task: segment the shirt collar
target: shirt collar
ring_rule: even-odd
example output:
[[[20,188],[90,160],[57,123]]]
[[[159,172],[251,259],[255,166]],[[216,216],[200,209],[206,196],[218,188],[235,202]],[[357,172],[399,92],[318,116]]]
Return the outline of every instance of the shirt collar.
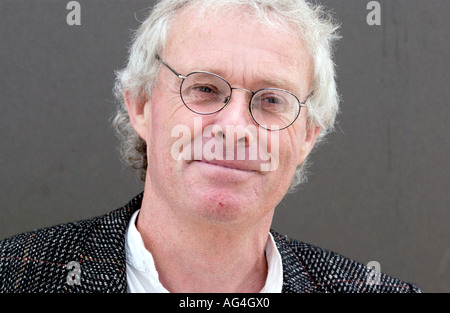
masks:
[[[136,227],[135,223],[139,210],[132,215],[127,229],[125,242],[126,260],[127,265],[126,269],[128,288],[128,292],[170,292],[160,283],[158,273],[151,252],[146,249],[141,236]],[[265,285],[260,293],[280,293],[282,289],[283,279],[283,272],[281,256],[274,241],[273,235],[269,233],[265,251],[268,267],[268,272]]]

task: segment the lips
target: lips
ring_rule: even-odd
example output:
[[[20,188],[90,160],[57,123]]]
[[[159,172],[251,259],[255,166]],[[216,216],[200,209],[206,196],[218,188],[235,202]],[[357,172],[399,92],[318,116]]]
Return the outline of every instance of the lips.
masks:
[[[185,164],[196,163],[219,167],[225,169],[236,170],[248,172],[258,172],[270,170],[273,157],[267,150],[264,145],[256,141],[250,144],[233,141],[229,142],[221,140],[217,140],[217,138],[204,138],[196,138],[183,146],[177,158],[179,160],[186,160]]]
[[[260,170],[260,166],[256,161],[234,160],[193,160],[195,161],[203,163],[210,165],[226,168],[226,169],[230,169],[250,172],[254,171],[258,171]]]
[[[255,171],[260,171],[261,167],[261,164],[268,163],[270,159],[267,155],[264,160],[260,157],[261,153],[258,149],[258,145],[233,145],[227,146],[225,143],[218,152],[215,148],[205,149],[205,144],[208,142],[203,140],[202,151],[201,155],[196,154],[191,151],[191,156],[193,161],[198,161],[210,165],[231,169],[250,172]]]

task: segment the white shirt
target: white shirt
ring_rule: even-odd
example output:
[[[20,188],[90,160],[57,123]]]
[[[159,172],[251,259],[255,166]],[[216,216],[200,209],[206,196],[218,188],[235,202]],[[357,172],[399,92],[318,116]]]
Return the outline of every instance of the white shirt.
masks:
[[[166,293],[170,292],[160,283],[158,273],[156,269],[152,255],[145,247],[141,236],[136,227],[135,223],[139,210],[133,214],[129,223],[125,239],[126,261],[126,271],[128,287],[128,292],[133,293]],[[276,246],[272,236],[269,232],[269,237],[265,249],[265,253],[267,260],[268,268],[268,272],[265,285],[260,293],[280,293],[282,289],[283,277],[283,273],[281,256]]]

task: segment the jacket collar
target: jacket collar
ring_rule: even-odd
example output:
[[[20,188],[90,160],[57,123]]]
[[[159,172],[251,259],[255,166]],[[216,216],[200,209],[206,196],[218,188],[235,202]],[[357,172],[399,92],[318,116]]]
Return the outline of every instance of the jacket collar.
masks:
[[[278,249],[281,255],[283,266],[283,284],[282,293],[310,293],[315,291],[317,286],[306,269],[300,248],[301,244],[272,230],[271,231]]]

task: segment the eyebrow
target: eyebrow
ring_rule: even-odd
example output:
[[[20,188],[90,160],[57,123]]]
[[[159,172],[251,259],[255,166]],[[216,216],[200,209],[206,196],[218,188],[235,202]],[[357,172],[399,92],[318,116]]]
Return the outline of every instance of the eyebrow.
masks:
[[[288,90],[292,92],[296,91],[296,85],[298,88],[298,83],[297,83],[292,79],[286,79],[274,77],[268,77],[270,78],[265,78],[261,80],[265,85],[271,86]]]
[[[300,87],[300,82],[297,82],[293,79],[278,77],[265,73],[264,75],[251,82],[251,85],[255,86],[259,86],[254,91],[265,88],[274,88],[283,89],[293,93],[301,102],[301,98],[306,96],[302,92]],[[202,71],[212,73],[218,75],[224,79],[234,87],[236,87],[230,83],[226,73],[221,66],[210,66],[203,68],[192,69],[186,74],[198,71]]]
[[[260,88],[276,88],[288,90],[298,96],[297,94],[299,91],[298,89],[299,83],[292,79],[277,77],[267,75],[269,76],[264,76],[256,79],[250,83],[254,85],[260,86]],[[223,78],[227,81],[230,79],[226,77],[226,73],[221,69],[214,67],[209,67],[205,69],[198,69],[190,72],[203,71],[211,73],[218,75]]]

